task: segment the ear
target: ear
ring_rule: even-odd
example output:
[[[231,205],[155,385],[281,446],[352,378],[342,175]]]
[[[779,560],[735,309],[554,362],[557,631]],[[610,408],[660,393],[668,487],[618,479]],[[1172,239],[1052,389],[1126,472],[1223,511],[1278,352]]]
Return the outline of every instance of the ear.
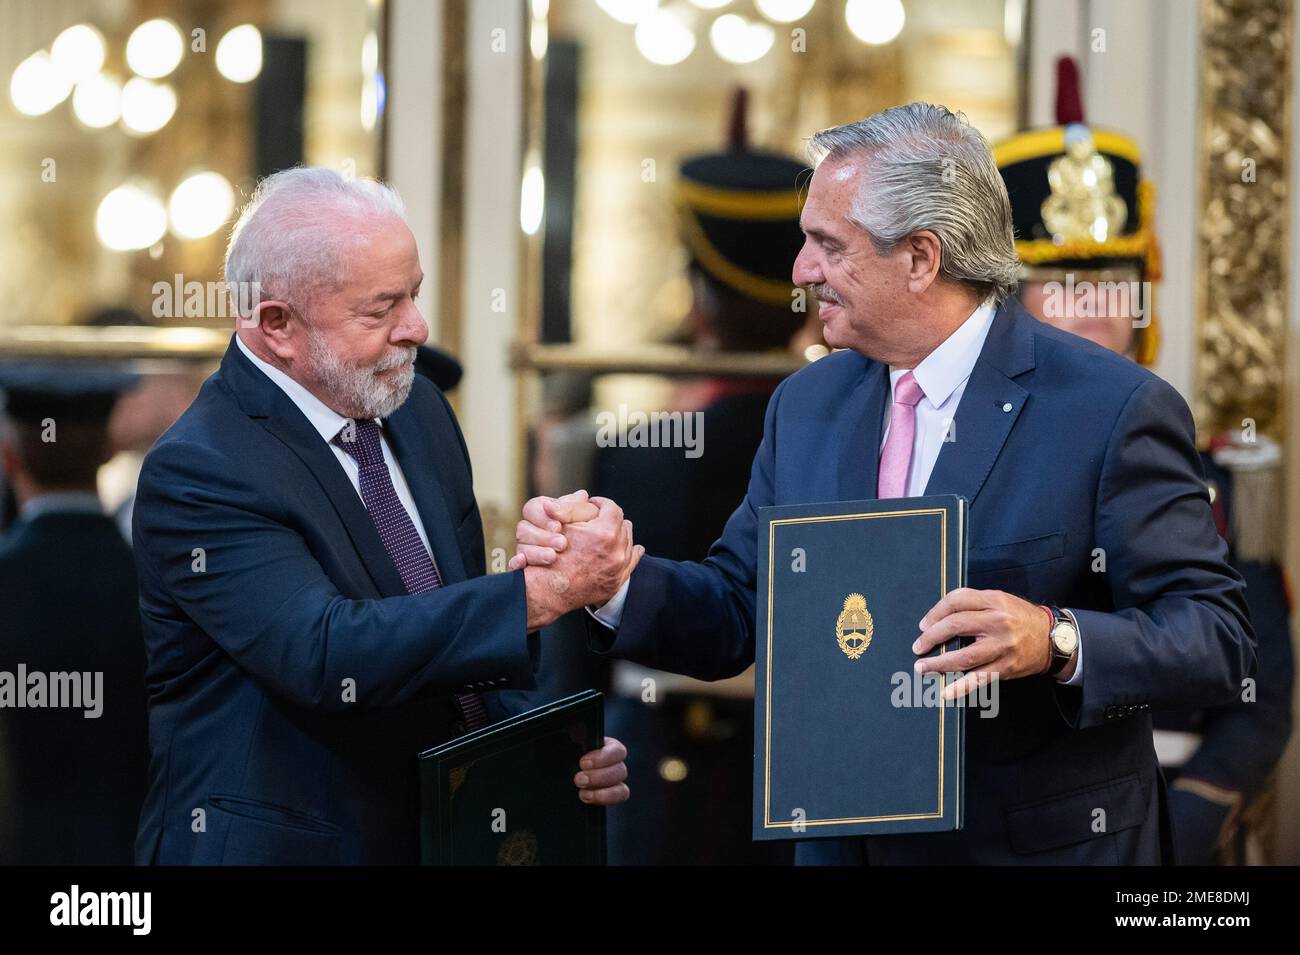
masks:
[[[941,244],[938,236],[930,230],[921,230],[905,238],[908,290],[914,294],[919,294],[928,290],[938,277],[941,263]]]
[[[251,322],[260,332],[265,345],[282,361],[290,362],[297,353],[294,316],[292,309],[284,301],[268,300],[259,303],[252,316]]]

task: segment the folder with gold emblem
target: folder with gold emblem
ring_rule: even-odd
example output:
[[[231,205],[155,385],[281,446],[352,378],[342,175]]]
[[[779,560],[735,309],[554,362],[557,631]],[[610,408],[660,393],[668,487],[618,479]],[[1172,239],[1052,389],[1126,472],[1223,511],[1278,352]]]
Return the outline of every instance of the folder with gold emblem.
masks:
[[[928,497],[769,507],[760,509],[755,695],[754,839],[800,839],[956,830],[962,828],[965,706],[940,701],[943,676],[915,676],[913,647],[922,617],[946,593],[965,584],[967,502],[953,495]]]
[[[604,865],[606,861],[605,808],[582,803],[574,782],[582,755],[603,746],[603,694],[589,690],[517,715],[419,754],[422,858],[425,865]]]

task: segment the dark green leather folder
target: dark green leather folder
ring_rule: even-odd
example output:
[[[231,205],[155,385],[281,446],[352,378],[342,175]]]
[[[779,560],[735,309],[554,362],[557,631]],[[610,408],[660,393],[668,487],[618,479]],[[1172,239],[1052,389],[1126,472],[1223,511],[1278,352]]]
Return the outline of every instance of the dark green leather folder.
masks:
[[[606,861],[605,808],[583,804],[573,781],[581,755],[603,746],[603,694],[589,690],[507,719],[419,754],[422,860],[425,865],[604,865]]]
[[[921,618],[945,593],[966,584],[966,501],[952,495],[760,508],[757,606],[754,810],[754,839],[795,839],[954,830],[962,827],[966,705],[938,704],[940,684],[933,674],[915,678],[913,645]]]

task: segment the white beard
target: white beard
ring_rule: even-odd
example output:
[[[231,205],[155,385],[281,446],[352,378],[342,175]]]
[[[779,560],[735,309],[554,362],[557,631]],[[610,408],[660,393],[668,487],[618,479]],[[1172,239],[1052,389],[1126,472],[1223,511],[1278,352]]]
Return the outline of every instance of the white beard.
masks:
[[[359,367],[345,363],[330,349],[323,336],[313,328],[308,331],[309,357],[313,374],[331,397],[337,408],[355,409],[356,413],[351,416],[361,420],[389,417],[407,400],[412,387],[416,348],[397,348],[373,365]],[[404,366],[404,370],[391,381],[378,378],[379,372]]]

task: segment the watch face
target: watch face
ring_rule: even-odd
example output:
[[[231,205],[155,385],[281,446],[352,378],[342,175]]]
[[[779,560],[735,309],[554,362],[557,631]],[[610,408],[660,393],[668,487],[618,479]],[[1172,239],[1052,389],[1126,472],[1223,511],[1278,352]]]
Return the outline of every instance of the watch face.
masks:
[[[1052,631],[1052,640],[1057,652],[1063,655],[1073,654],[1077,644],[1077,633],[1074,627],[1067,621],[1061,621],[1056,624]]]

